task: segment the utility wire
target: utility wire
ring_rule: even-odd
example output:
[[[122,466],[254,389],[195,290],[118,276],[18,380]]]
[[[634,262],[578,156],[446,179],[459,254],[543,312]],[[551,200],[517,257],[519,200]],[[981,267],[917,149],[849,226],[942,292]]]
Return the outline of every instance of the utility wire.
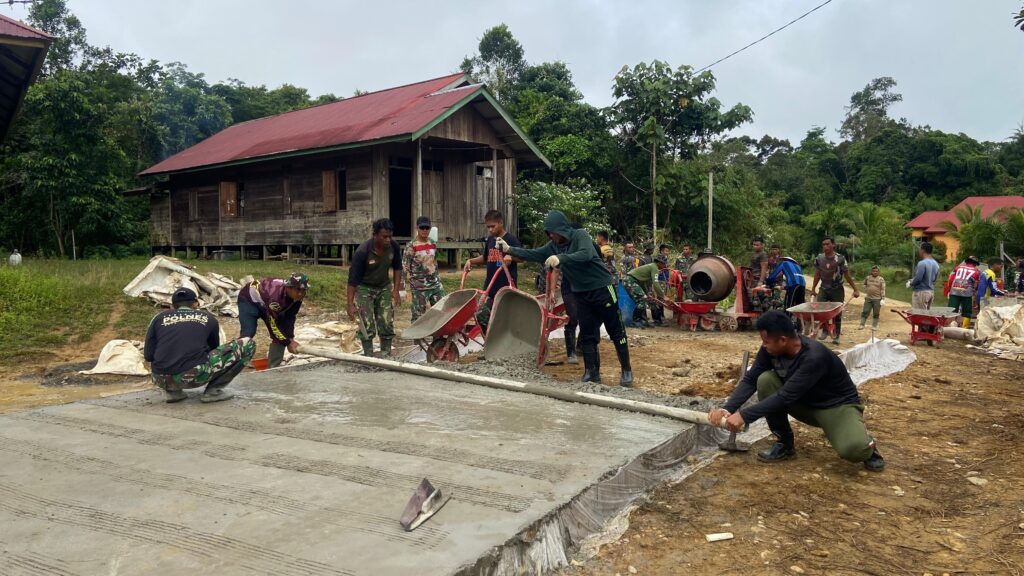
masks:
[[[782,26],[776,29],[764,36],[714,62],[699,69],[694,73],[700,73],[730,58],[763,41],[790,26],[833,1],[834,0],[827,0]]]

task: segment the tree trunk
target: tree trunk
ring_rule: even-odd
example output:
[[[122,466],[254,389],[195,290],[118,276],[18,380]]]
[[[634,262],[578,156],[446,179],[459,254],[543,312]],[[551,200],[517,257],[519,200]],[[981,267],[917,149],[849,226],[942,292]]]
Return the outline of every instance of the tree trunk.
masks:
[[[656,173],[656,160],[657,142],[652,142],[651,161],[651,171],[652,199],[652,241],[657,243],[657,230],[658,226],[657,211]]]
[[[50,199],[50,218],[51,226],[54,232],[60,257],[65,258],[65,252],[64,243],[62,235],[62,231],[63,225],[60,218],[59,213],[54,204],[53,194],[51,192]]]

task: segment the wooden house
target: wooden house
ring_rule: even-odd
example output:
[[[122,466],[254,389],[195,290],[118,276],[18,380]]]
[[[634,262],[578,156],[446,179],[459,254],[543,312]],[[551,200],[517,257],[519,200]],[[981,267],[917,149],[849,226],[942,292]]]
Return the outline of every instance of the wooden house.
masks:
[[[385,216],[393,220],[397,240],[412,237],[416,217],[427,214],[439,229],[440,248],[477,247],[485,232],[483,217],[490,208],[503,211],[510,222],[515,223],[514,191],[518,167],[551,165],[483,85],[470,83],[464,75],[457,74],[234,125],[144,171],[140,175],[164,177],[148,191],[151,199],[151,245],[158,252],[232,250],[245,258],[266,257],[268,253],[298,250],[317,261],[344,261],[353,248],[368,238],[372,221]]]
[[[25,96],[28,88],[38,75],[43,65],[48,48],[52,41],[51,37],[45,33],[13,19],[0,15],[0,142],[4,139]]]

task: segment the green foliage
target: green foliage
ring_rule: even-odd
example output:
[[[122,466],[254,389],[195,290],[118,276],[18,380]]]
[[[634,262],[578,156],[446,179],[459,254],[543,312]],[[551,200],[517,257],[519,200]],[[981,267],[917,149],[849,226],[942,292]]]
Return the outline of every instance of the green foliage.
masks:
[[[839,132],[846,138],[852,141],[858,141],[872,138],[880,133],[884,129],[897,123],[888,117],[888,109],[894,104],[902,101],[902,95],[892,91],[896,86],[897,82],[891,77],[880,77],[872,80],[861,90],[851,95],[850,104],[846,109],[847,113]]]
[[[945,229],[950,236],[957,239],[960,245],[957,254],[960,259],[969,255],[973,255],[983,259],[997,255],[1004,230],[1003,225],[996,217],[984,217],[981,206],[967,206],[955,209],[953,213],[958,222],[946,221],[940,222],[939,226]]]
[[[465,58],[461,65],[461,69],[478,80],[487,84],[498,100],[503,103],[510,102],[514,96],[516,87],[525,67],[524,50],[504,23],[486,30],[478,45],[478,53],[474,56]]]
[[[539,245],[548,242],[543,226],[543,220],[549,211],[559,210],[566,214],[571,222],[579,222],[593,235],[599,230],[608,229],[607,211],[603,206],[603,191],[584,181],[576,180],[563,184],[555,184],[537,181],[525,183],[515,197],[516,204],[524,233],[524,237],[528,244]]]

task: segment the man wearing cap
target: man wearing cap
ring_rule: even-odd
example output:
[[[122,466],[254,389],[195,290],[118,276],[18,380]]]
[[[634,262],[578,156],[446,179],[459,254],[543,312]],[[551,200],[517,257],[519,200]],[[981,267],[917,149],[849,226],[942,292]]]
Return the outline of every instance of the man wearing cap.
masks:
[[[689,270],[696,263],[696,258],[693,254],[692,244],[687,242],[683,244],[680,256],[675,260],[674,265],[675,270],[679,273],[681,282],[683,283],[685,300],[693,300],[694,294],[689,283]]]
[[[144,357],[151,365],[153,383],[165,391],[168,403],[178,402],[188,397],[184,390],[206,385],[201,402],[215,402],[231,398],[234,394],[225,388],[240,372],[255,352],[255,341],[245,336],[220,346],[218,321],[212,314],[199,308],[196,292],[187,288],[179,288],[172,296],[172,309],[156,315],[150,323],[145,340]]]
[[[371,238],[360,245],[354,254],[347,282],[347,313],[350,320],[358,320],[359,326],[358,334],[365,356],[373,356],[373,339],[379,335],[381,355],[390,356],[394,334],[394,308],[401,306],[402,274],[402,252],[397,242],[393,240],[393,224],[387,217],[373,221]],[[393,273],[394,282],[389,279],[389,269]]]
[[[648,299],[652,292],[658,299],[664,299],[664,291],[658,277],[661,272],[667,268],[667,259],[664,255],[660,254],[654,257],[654,262],[637,267],[624,276],[623,285],[627,292],[637,305],[634,314],[634,322],[640,327],[647,325],[647,309],[652,307],[652,319],[657,326],[664,326],[663,316],[659,316],[655,311],[661,309],[661,305],[649,303]]]
[[[280,365],[283,359],[285,349],[294,354],[298,348],[298,344],[293,340],[296,317],[309,286],[308,278],[305,274],[298,272],[292,274],[288,279],[266,278],[254,280],[239,291],[238,300],[240,337],[254,338],[259,320],[264,322],[269,332],[271,343],[268,354],[268,366],[272,368]]]
[[[435,243],[430,240],[431,220],[427,216],[422,216],[417,219],[417,237],[407,244],[403,252],[403,268],[412,297],[411,318],[413,323],[436,303],[444,297],[444,292],[439,275],[436,257],[437,247]]]

